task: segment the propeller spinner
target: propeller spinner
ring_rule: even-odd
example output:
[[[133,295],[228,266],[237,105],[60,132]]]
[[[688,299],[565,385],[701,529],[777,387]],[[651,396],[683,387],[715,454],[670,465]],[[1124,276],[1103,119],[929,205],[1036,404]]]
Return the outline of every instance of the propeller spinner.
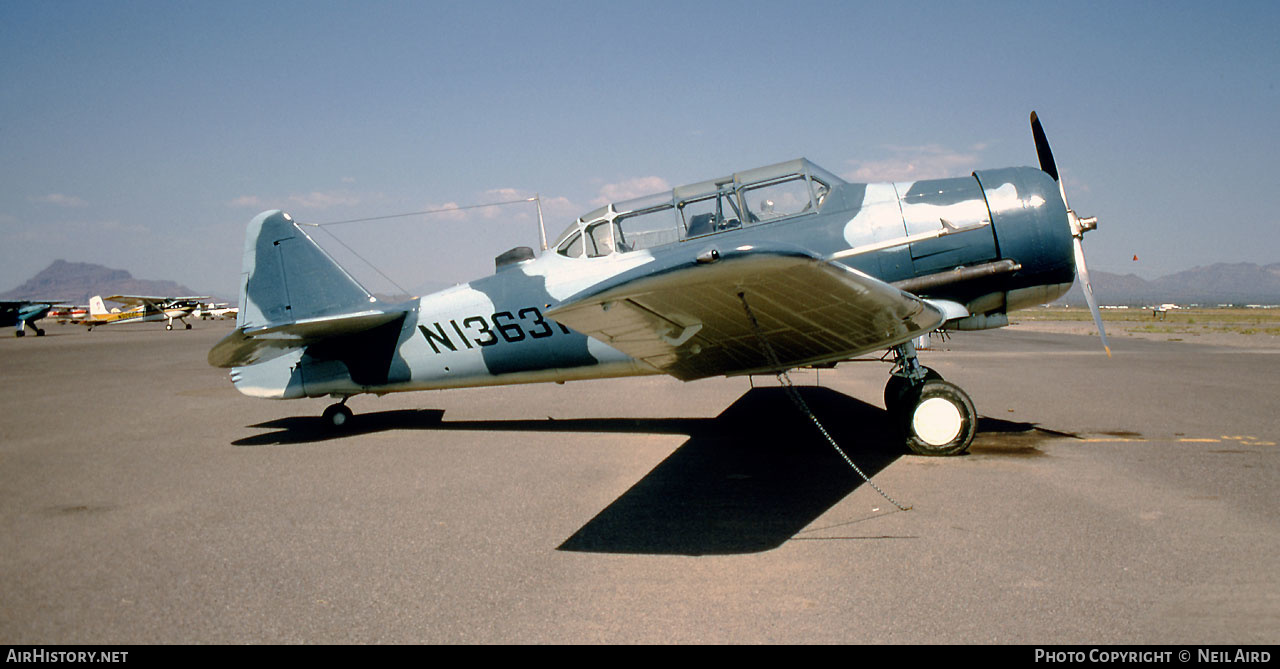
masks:
[[[1042,170],[1057,182],[1067,214],[1073,239],[1076,272],[1106,353],[1111,358],[1111,353],[1102,321],[1099,308],[1090,283],[1082,245],[1083,234],[1097,228],[1097,217],[1080,218],[1069,206],[1064,185],[1059,173],[1044,131],[1035,111],[1030,113],[1030,120],[1037,153]]]

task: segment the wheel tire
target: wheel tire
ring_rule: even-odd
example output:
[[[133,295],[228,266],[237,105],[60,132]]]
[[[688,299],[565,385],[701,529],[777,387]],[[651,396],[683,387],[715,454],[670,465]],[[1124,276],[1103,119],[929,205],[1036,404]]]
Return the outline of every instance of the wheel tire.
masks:
[[[968,450],[974,436],[978,419],[973,403],[966,393],[957,386],[939,379],[927,381],[909,394],[904,405],[909,408],[903,412],[902,420],[908,448],[915,454],[930,456],[943,456],[958,455]]]
[[[25,335],[25,331],[21,330],[17,330],[15,334],[15,337],[24,337]]]
[[[167,324],[169,325],[166,325],[166,330],[171,331],[173,328],[171,324]]]
[[[44,330],[39,328],[35,328],[36,336],[42,336],[46,335]]]
[[[323,413],[322,417],[329,428],[336,430],[342,430],[347,428],[353,416],[353,412],[347,407],[341,404],[334,404],[326,408]]]
[[[904,404],[904,400],[913,386],[907,378],[895,375],[891,375],[885,387],[884,394],[884,406],[889,413],[896,414],[900,412]],[[925,381],[936,380],[943,380],[941,375],[932,368],[924,367],[926,375]]]
[[[186,330],[190,330],[192,328],[191,324],[185,324],[185,328]]]

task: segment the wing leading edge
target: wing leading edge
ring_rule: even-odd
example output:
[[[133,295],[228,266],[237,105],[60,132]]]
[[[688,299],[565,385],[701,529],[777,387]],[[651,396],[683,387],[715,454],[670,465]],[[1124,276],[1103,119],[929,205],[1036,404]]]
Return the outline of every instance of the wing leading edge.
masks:
[[[767,358],[744,304],[744,299],[783,368],[836,361],[905,342],[940,326],[945,318],[939,309],[878,279],[799,250],[755,248],[733,250],[709,262],[689,263],[662,273],[623,280],[576,295],[547,313],[559,322],[598,339],[666,373],[686,381],[713,376],[779,372]]]

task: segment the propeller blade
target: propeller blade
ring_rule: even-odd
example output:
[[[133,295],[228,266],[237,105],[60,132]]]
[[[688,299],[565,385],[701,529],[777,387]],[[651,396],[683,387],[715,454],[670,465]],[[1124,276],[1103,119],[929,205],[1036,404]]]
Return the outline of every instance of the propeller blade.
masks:
[[[1038,157],[1042,170],[1051,176],[1055,181],[1059,181],[1059,173],[1044,131],[1036,113],[1032,110],[1030,117],[1034,141]]]
[[[1092,290],[1085,261],[1081,237],[1073,237],[1076,269],[1078,278],[1090,309],[1107,356],[1111,358],[1111,353],[1097,302]]]
[[[1083,234],[1097,227],[1097,217],[1080,219],[1068,204],[1064,185],[1059,173],[1050,147],[1042,126],[1035,111],[1031,111],[1030,119],[1036,151],[1043,171],[1056,181],[1058,185],[1072,234],[1077,277],[1081,285],[1108,358],[1111,354],[1100,312],[1089,278],[1082,245]]]

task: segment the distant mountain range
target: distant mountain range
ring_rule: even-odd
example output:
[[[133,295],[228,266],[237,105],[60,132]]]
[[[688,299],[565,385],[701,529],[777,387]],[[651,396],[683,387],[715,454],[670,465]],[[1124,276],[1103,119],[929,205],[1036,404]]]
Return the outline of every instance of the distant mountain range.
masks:
[[[64,260],[57,260],[17,288],[0,294],[1,299],[21,299],[30,298],[58,300],[79,305],[87,304],[92,296],[129,295],[172,296],[189,296],[197,294],[189,288],[173,281],[135,279],[127,270],[113,269],[90,263],[68,262]]]
[[[1251,263],[1219,263],[1186,270],[1148,281],[1131,274],[1122,275],[1090,270],[1090,277],[1094,292],[1100,305],[1121,305],[1140,306],[1165,303],[1210,305],[1227,304],[1280,304],[1280,263],[1262,266]],[[1058,302],[1073,305],[1086,305],[1082,290],[1078,283]]]
[[[1094,270],[1090,274],[1095,294],[1102,305],[1125,305],[1140,306],[1165,303],[1212,305],[1223,304],[1280,304],[1280,263],[1262,266],[1251,263],[1221,263],[1187,270],[1148,281],[1132,274],[1121,275]],[[55,299],[77,304],[86,304],[93,295],[123,294],[172,296],[193,295],[195,291],[174,281],[134,279],[128,271],[93,264],[57,260],[19,287],[0,294],[0,299],[19,299],[26,298]],[[1084,306],[1083,292],[1077,283],[1058,303]]]

